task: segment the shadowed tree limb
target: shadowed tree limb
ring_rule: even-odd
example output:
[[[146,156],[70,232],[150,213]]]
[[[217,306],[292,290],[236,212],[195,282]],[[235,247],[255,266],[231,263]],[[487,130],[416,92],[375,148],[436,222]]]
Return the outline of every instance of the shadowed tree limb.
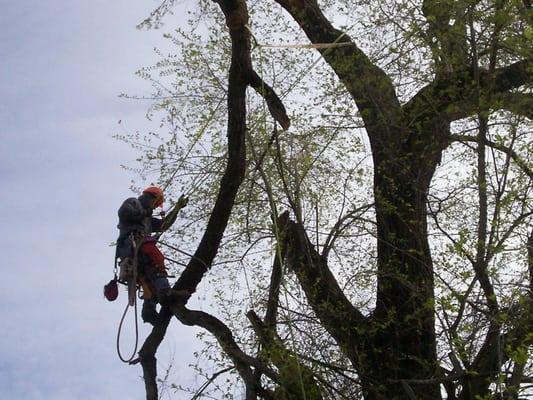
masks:
[[[499,105],[498,109],[507,109],[502,103],[509,91],[518,88],[523,85],[533,83],[533,59],[525,59],[497,69],[492,73],[483,69],[479,69],[479,87],[472,70],[468,69],[457,71],[445,78],[438,79],[423,88],[402,107],[409,117],[411,124],[438,116],[443,120],[449,122],[468,117],[479,111],[479,93],[491,89],[491,94],[495,96],[487,107]],[[530,102],[529,97],[524,98]],[[507,100],[511,100],[510,96]]]
[[[232,45],[232,51],[231,62],[229,71],[227,100],[228,114],[227,136],[228,140],[228,156],[226,168],[219,185],[219,191],[205,231],[194,255],[173,288],[179,290],[186,290],[190,293],[194,293],[198,284],[213,262],[219,247],[232,210],[237,193],[245,175],[246,161],[245,135],[246,129],[246,89],[250,81],[250,73],[253,72],[250,54],[250,32],[246,26],[248,22],[248,13],[245,0],[220,0],[216,2],[221,8],[226,18]],[[139,353],[144,375],[147,400],[157,400],[156,365],[155,355],[158,347],[164,337],[172,314],[164,307],[160,313],[160,323],[155,326],[143,345]],[[284,112],[283,104],[271,89],[265,96],[269,98],[280,119]],[[288,117],[283,123],[288,126]],[[243,368],[243,372],[246,377],[247,371]]]
[[[286,237],[287,255],[287,262],[289,266],[295,273],[306,295],[308,302],[322,323],[357,369],[357,352],[354,346],[354,340],[358,336],[357,331],[368,322],[361,312],[347,299],[332,273],[320,255],[310,242],[302,226],[288,219],[288,211],[278,217],[278,227]]]
[[[246,90],[248,83],[247,73],[251,68],[250,48],[250,34],[245,26],[248,22],[248,16],[245,1],[217,1],[226,17],[232,44],[232,52],[228,83],[228,124],[227,128],[228,146],[228,160],[225,172],[220,182],[218,195],[203,236],[193,257],[174,286],[175,289],[185,289],[193,293],[215,257],[230,216],[234,201],[238,190],[244,178],[246,157],[245,153],[246,109]]]
[[[191,310],[181,305],[176,305],[172,309],[176,318],[185,325],[192,326],[199,326],[209,331],[217,340],[223,351],[229,356],[245,383],[246,387],[246,400],[257,399],[257,394],[261,392],[260,383],[256,381],[253,372],[252,367],[256,368],[275,382],[279,382],[278,374],[269,368],[262,364],[259,360],[244,353],[236,343],[230,330],[225,324],[215,317],[203,311]]]
[[[304,398],[308,400],[322,400],[321,390],[316,381],[313,372],[299,361],[298,356],[286,348],[276,332],[264,323],[254,311],[249,311],[247,315],[260,342],[264,346],[263,353],[277,368],[279,372],[279,382],[287,400],[296,400]]]
[[[370,61],[368,57],[346,33],[334,28],[330,21],[326,18],[316,0],[274,0],[287,11],[303,30],[313,44],[334,43],[350,44],[337,47],[322,48],[318,50],[340,79],[355,102],[360,112],[370,137],[371,142],[380,141],[385,139],[393,141],[401,140],[398,134],[405,125],[403,115],[392,82],[382,69]]]
[[[265,100],[272,116],[286,131],[290,126],[290,120],[286,113],[285,107],[271,86],[265,83],[261,77],[253,70],[249,70],[248,73],[248,78],[250,86],[254,88],[258,94],[262,96]]]
[[[268,297],[264,323],[267,329],[275,331],[276,327],[279,302],[279,297],[280,287],[282,279],[283,265],[287,252],[287,247],[284,243],[283,235],[280,235],[273,264],[271,278],[269,288],[269,295]]]
[[[274,333],[276,332],[277,316],[279,304],[279,295],[282,278],[282,273],[283,261],[286,255],[286,246],[283,245],[283,239],[280,237],[276,246],[276,252],[273,263],[271,277],[269,287],[269,292],[266,309],[264,325],[268,331]],[[255,378],[259,383],[261,379],[261,372],[256,369]],[[263,355],[261,351],[258,358],[263,359]]]
[[[406,114],[400,105],[390,77],[365,54],[347,34],[333,27],[321,10],[316,0],[276,0],[293,18],[306,34],[312,43],[343,43],[342,47],[321,48],[319,51],[344,85],[360,112],[371,144],[374,167],[374,191],[377,231],[377,283],[376,310],[368,320],[350,303],[338,285],[325,260],[320,257],[307,237],[303,225],[289,222],[287,231],[290,237],[288,264],[295,273],[314,312],[362,377],[363,392],[368,399],[391,398],[398,388],[379,384],[380,376],[404,378],[429,378],[437,368],[434,315],[434,288],[433,267],[427,239],[426,208],[426,192],[445,144],[448,126],[432,113],[423,123],[410,126]],[[416,388],[417,396],[423,398],[440,398],[438,385]]]

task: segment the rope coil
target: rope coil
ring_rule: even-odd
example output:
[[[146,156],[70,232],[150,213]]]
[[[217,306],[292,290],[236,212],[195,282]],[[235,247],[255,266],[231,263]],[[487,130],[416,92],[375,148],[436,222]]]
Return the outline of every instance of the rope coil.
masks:
[[[124,358],[120,350],[120,340],[122,327],[125,317],[130,306],[130,303],[127,304],[122,316],[119,326],[117,336],[116,345],[117,353],[121,361],[125,363],[129,363],[133,360],[136,355],[138,347],[138,341],[139,337],[138,332],[138,326],[137,305],[137,301],[136,297],[134,302],[135,318],[135,344],[134,349],[131,355],[128,359]]]
[[[138,267],[138,247],[132,233],[131,238],[133,245],[133,251],[134,255],[133,260],[133,274],[128,282],[128,301],[120,321],[117,334],[116,344],[117,354],[122,362],[131,364],[132,361],[136,355],[138,348],[139,334],[137,304],[136,287]],[[120,350],[120,340],[123,322],[124,322],[127,312],[130,306],[134,306],[135,318],[134,316],[135,326],[135,345],[132,354],[128,359],[124,358]]]

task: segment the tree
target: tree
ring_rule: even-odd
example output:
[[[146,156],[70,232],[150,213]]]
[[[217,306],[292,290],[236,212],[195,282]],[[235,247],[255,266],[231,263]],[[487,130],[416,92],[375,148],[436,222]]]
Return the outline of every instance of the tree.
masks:
[[[163,322],[154,328],[140,352],[148,399],[157,399],[155,355],[173,315],[184,324],[201,326],[214,336],[226,362],[240,374],[246,399],[323,399],[327,398],[418,399],[461,399],[518,398],[531,380],[533,265],[531,130],[532,105],[532,11],[529,1],[475,1],[363,2],[296,0],[249,1],[219,0],[199,2],[200,12],[190,18],[192,28],[166,35],[177,45],[178,55],[163,56],[160,63],[139,73],[154,83],[156,101],[149,116],[162,111],[166,135],[149,134],[142,163],[146,170],[158,168],[161,182],[194,187],[188,222],[175,232],[174,240],[186,233],[197,247],[174,287],[194,292],[211,267],[239,282],[239,276],[226,265],[250,265],[253,273],[248,327],[179,305],[163,309]],[[156,26],[167,11],[178,6],[167,0],[143,24]],[[250,249],[268,249],[270,239],[275,249],[270,267]],[[307,45],[321,56],[314,62],[312,52],[296,54],[294,43]],[[217,132],[227,110],[227,141]],[[263,45],[268,41],[285,45],[276,52]],[[346,15],[351,25],[336,28]],[[228,315],[232,305],[221,295]],[[246,92],[250,86],[259,96]]]

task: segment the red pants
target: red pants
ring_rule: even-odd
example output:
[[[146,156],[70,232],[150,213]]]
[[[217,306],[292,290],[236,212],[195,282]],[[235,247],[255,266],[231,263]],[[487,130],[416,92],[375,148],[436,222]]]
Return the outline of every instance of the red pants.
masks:
[[[139,250],[141,255],[142,262],[145,272],[149,279],[152,279],[156,276],[166,277],[167,275],[166,270],[164,266],[164,256],[161,252],[157,247],[155,241],[151,240],[148,240],[143,242]]]

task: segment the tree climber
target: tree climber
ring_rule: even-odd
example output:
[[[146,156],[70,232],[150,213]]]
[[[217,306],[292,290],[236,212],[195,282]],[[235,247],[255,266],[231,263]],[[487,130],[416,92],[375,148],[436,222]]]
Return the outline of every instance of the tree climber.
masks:
[[[164,232],[175,222],[179,210],[187,205],[188,199],[182,195],[167,216],[162,218],[153,217],[153,208],[162,207],[164,199],[163,191],[158,186],[151,186],[146,188],[138,198],[129,198],[124,201],[118,211],[120,233],[117,242],[117,248],[116,257],[120,259],[120,263],[127,263],[133,259],[134,248],[138,248],[138,282],[143,288],[143,305],[141,314],[143,321],[155,325],[158,321],[158,314],[156,308],[157,302],[167,303],[186,300],[190,296],[189,292],[172,290],[167,279],[168,275],[165,268],[163,255],[156,245],[158,239],[151,234],[154,232]]]

